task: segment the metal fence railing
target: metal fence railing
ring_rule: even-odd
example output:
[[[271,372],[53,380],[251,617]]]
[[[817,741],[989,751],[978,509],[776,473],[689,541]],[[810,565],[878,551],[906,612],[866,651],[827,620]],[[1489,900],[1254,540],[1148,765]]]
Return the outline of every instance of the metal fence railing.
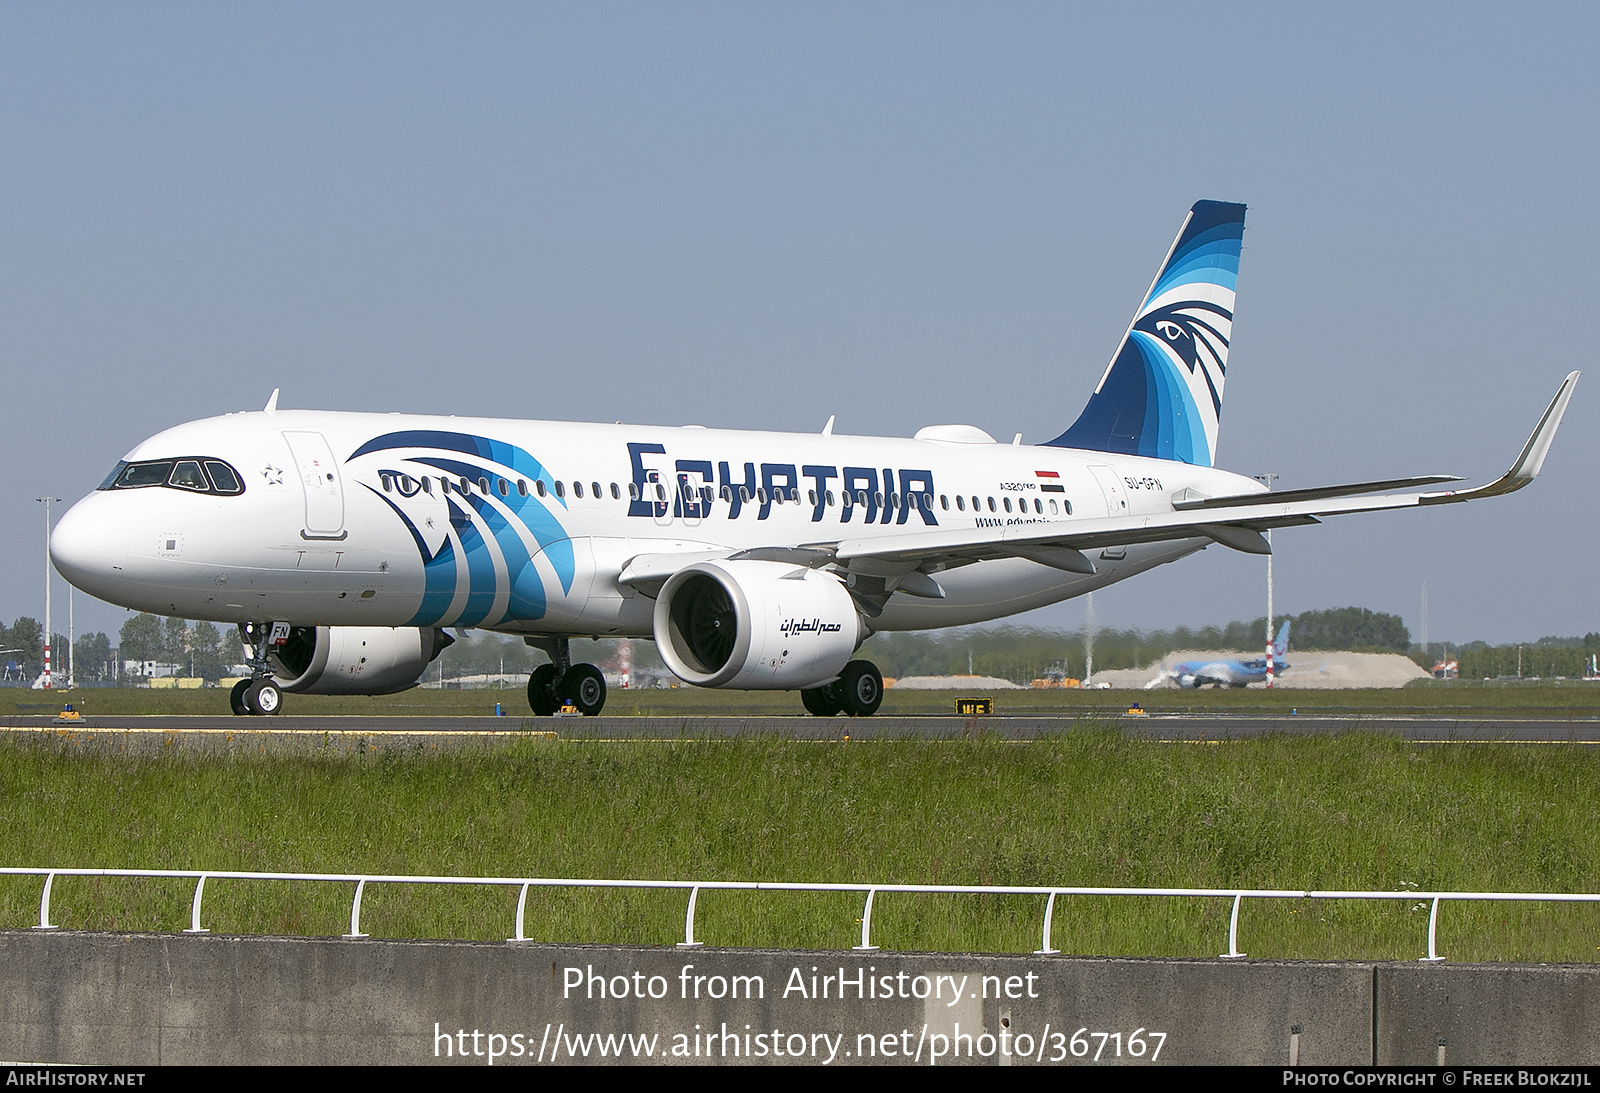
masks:
[[[526,900],[530,888],[669,889],[688,892],[683,942],[678,947],[701,947],[695,936],[695,908],[700,890],[735,891],[852,892],[865,894],[859,946],[854,951],[878,951],[871,938],[873,904],[878,893],[1029,895],[1046,897],[1042,918],[1040,955],[1057,954],[1050,941],[1057,896],[1171,897],[1232,899],[1227,950],[1220,958],[1237,960],[1247,955],[1238,948],[1239,912],[1244,899],[1399,900],[1430,903],[1425,961],[1443,961],[1436,948],[1437,924],[1440,902],[1600,902],[1600,894],[1475,892],[1262,890],[1257,889],[1004,886],[722,881],[689,881],[487,877],[123,869],[62,869],[0,867],[0,875],[44,877],[37,930],[58,929],[50,920],[51,890],[56,877],[188,878],[196,881],[190,908],[189,934],[209,933],[202,925],[202,902],[207,880],[270,880],[354,884],[347,939],[367,938],[360,928],[362,898],[367,884],[469,885],[519,888],[512,941],[528,941],[523,929]]]

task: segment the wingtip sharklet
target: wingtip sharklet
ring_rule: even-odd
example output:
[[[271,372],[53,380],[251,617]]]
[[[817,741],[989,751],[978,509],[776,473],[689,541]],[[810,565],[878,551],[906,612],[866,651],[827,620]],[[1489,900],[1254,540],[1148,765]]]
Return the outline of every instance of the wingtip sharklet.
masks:
[[[1510,469],[1497,480],[1475,489],[1421,495],[1419,502],[1425,504],[1450,503],[1513,492],[1532,482],[1540,473],[1581,373],[1576,369],[1567,375]]]

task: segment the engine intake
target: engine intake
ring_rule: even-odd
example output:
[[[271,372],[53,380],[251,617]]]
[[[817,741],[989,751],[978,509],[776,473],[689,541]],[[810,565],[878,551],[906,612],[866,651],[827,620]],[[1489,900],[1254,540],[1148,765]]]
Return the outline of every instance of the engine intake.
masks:
[[[710,561],[691,564],[668,578],[659,595],[653,618],[654,635],[663,661],[681,679],[696,686],[747,689],[800,689],[835,679],[867,632],[851,597],[837,576],[786,563],[763,561]]]
[[[455,640],[439,628],[339,627],[293,627],[286,643],[273,649],[269,655],[280,670],[274,675],[282,690],[294,693],[372,695],[396,693],[416,685],[426,667]]]

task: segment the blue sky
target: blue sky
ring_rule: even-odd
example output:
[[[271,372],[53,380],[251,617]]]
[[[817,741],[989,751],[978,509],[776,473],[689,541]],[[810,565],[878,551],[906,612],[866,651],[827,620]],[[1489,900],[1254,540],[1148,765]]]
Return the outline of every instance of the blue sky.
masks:
[[[928,423],[960,421],[1035,443],[1058,434],[1080,411],[1190,203],[1203,197],[1250,204],[1218,465],[1280,474],[1283,489],[1431,471],[1487,480],[1506,468],[1565,372],[1588,367],[1596,314],[1596,9],[1587,6],[1186,4],[44,5],[0,5],[0,372],[6,382],[0,618],[42,614],[42,492],[76,500],[143,436],[188,419],[259,406],[279,386],[285,406],[720,425],[813,431],[835,413],[839,432],[905,435]],[[1428,582],[1431,638],[1515,641],[1600,629],[1594,589],[1597,373],[1581,383],[1541,481],[1516,496],[1447,510],[1348,517],[1277,534],[1277,605],[1287,612],[1354,604],[1401,614],[1417,632],[1421,583]],[[1150,628],[1247,618],[1264,610],[1262,561],[1217,549],[1096,595],[1100,624]],[[79,599],[78,628],[116,630],[127,612]],[[1068,603],[1022,621],[1076,627],[1084,608]]]

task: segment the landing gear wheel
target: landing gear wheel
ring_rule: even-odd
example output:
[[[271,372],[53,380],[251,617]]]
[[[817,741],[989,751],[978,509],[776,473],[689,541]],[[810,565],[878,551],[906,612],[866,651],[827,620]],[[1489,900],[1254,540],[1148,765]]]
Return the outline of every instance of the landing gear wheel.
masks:
[[[822,686],[801,690],[801,697],[804,707],[810,714],[821,717],[834,717],[843,710],[843,703],[839,690],[839,683],[836,681]]]
[[[252,681],[248,679],[240,679],[231,687],[229,702],[234,715],[249,715],[251,711],[245,706],[243,698]]]
[[[579,664],[571,667],[561,679],[560,694],[570,702],[585,716],[594,716],[600,714],[606,699],[606,685],[601,671],[591,664]]]
[[[873,663],[857,659],[848,663],[835,686],[839,689],[844,712],[853,717],[872,716],[880,707],[883,696],[883,685],[881,673]]]
[[[555,694],[556,670],[553,664],[543,664],[534,669],[530,676],[527,687],[528,701],[533,713],[538,716],[550,716],[560,708],[560,698]]]
[[[248,712],[253,715],[271,716],[276,714],[281,710],[283,701],[281,690],[271,679],[253,681],[247,686],[242,696],[242,701]]]

